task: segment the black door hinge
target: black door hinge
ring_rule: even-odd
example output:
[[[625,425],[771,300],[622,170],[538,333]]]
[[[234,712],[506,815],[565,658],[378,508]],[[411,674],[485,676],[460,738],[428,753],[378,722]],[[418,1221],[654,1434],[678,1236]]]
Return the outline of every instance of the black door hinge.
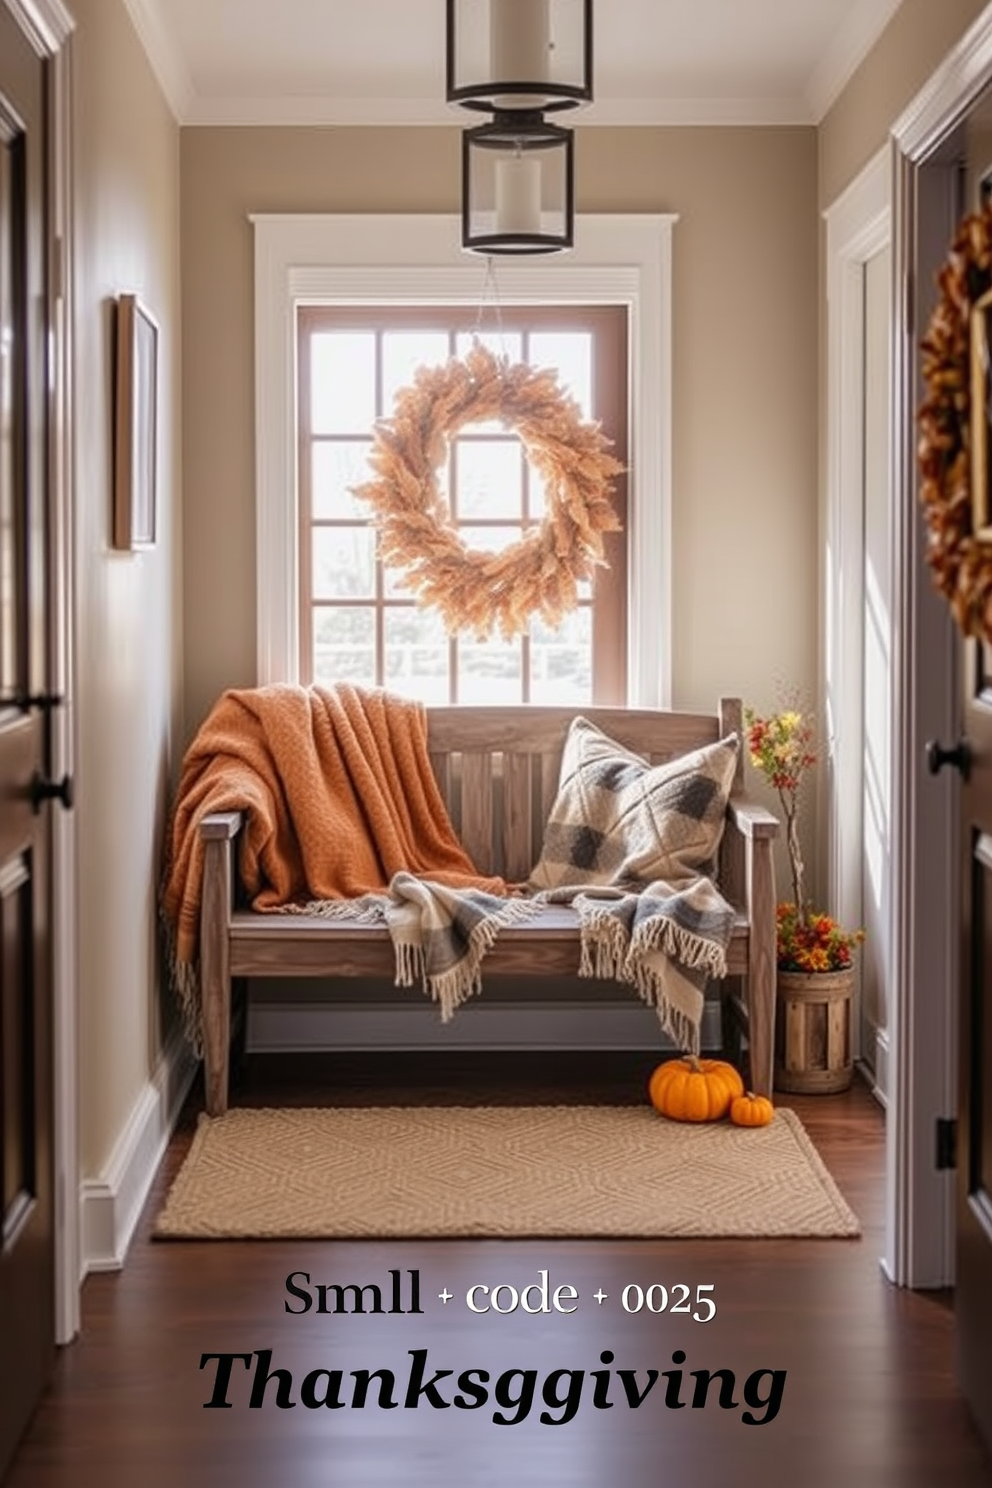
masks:
[[[938,1118],[936,1122],[936,1169],[941,1170],[947,1170],[956,1168],[957,1136],[957,1120],[953,1118]]]

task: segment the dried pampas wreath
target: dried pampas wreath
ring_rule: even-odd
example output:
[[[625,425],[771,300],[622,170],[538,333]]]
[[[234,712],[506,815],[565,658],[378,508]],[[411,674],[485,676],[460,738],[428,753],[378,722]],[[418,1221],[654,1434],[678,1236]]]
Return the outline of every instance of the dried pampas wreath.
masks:
[[[973,310],[992,287],[992,209],[963,219],[938,277],[939,297],[922,343],[922,369],[927,391],[919,412],[920,432],[918,454],[922,480],[920,493],[927,527],[927,558],[937,585],[950,604],[955,619],[964,634],[992,640],[992,547],[987,530],[976,531],[973,495],[972,364]]]
[[[468,631],[481,638],[497,632],[507,639],[524,631],[534,613],[554,627],[577,604],[579,583],[589,579],[604,561],[603,534],[621,527],[611,504],[612,482],[624,467],[608,453],[609,441],[597,425],[582,420],[577,404],[561,389],[554,371],[510,363],[476,342],[464,358],[417,370],[412,385],[397,393],[392,416],[377,423],[369,464],[376,477],[353,490],[372,507],[384,564],[404,570],[400,584],[414,593],[419,604],[438,610],[449,632]],[[496,419],[517,433],[530,461],[546,482],[546,516],[520,539],[495,553],[468,548],[454,526],[437,478],[447,462],[451,441],[465,425]]]

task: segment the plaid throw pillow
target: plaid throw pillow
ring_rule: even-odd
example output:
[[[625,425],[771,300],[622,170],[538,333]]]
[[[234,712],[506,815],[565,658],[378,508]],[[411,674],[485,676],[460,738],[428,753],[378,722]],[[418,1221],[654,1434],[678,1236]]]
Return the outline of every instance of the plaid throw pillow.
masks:
[[[736,734],[655,767],[609,738],[582,716],[573,719],[564,749],[557,796],[548,819],[540,860],[531,875],[531,886],[539,891],[580,885],[637,888],[661,879],[670,882],[714,873],[739,746]]]

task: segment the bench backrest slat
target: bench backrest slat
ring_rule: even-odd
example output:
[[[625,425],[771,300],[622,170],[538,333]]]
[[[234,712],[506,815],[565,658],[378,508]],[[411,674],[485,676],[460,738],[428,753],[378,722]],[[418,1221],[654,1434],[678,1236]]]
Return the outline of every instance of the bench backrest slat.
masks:
[[[524,705],[498,708],[462,706],[428,708],[428,744],[432,768],[460,839],[481,873],[497,873],[514,882],[525,880],[540,855],[544,825],[556,794],[564,741],[576,709]],[[740,724],[740,703],[732,700],[721,705],[721,716],[646,710],[589,707],[577,710],[618,742],[656,764],[713,741]],[[726,862],[727,873],[736,880],[737,864]]]
[[[485,874],[498,871],[493,833],[494,812],[494,792],[493,755],[488,751],[465,750],[461,758],[461,819],[460,834],[462,843],[478,869]]]
[[[538,818],[543,827],[550,815],[557,794],[563,748],[559,747],[552,753],[545,753],[538,757],[537,766],[540,782]],[[538,843],[538,852],[542,844]]]
[[[448,753],[444,753],[431,750],[429,754],[430,764],[441,794],[450,810],[452,799],[451,764],[452,756]]]
[[[533,805],[533,781],[532,756],[524,752],[504,752],[502,763],[502,828],[503,872],[510,881],[526,880],[534,863],[533,848],[535,829]]]

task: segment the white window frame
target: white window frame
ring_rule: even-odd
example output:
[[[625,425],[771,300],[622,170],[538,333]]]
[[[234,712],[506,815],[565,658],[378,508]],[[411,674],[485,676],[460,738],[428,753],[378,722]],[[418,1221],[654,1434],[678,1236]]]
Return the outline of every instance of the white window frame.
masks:
[[[459,246],[460,221],[453,215],[252,215],[255,244],[257,683],[298,680],[298,509],[296,407],[297,307],[302,304],[462,304],[476,308],[484,296],[485,264],[464,254]],[[565,258],[496,266],[499,297],[507,303],[619,303],[628,306],[630,374],[628,637],[628,705],[667,708],[671,702],[671,540],[672,430],[671,238],[676,216],[669,214],[579,216],[575,249]]]

